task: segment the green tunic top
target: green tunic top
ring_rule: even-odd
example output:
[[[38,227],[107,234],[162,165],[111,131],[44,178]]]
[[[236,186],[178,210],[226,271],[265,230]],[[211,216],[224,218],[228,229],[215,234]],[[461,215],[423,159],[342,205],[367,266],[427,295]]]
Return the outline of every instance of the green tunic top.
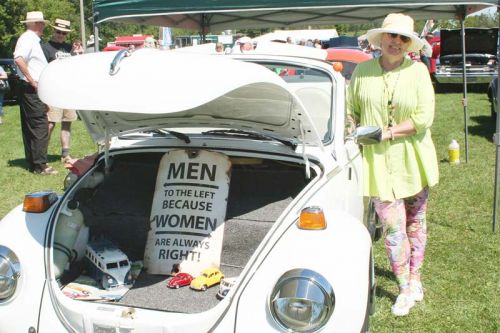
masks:
[[[432,141],[430,128],[434,117],[434,92],[428,71],[424,64],[406,58],[401,66],[391,71],[384,72],[377,58],[359,64],[355,70],[348,88],[348,113],[362,126],[376,125],[384,129],[388,127],[392,117],[394,125],[409,119],[413,122],[417,134],[393,140],[386,140],[378,144],[363,146],[363,161],[365,185],[363,193],[367,196],[378,197],[382,200],[387,201],[413,196],[419,192],[425,187],[437,184],[439,176],[437,159],[434,145]]]

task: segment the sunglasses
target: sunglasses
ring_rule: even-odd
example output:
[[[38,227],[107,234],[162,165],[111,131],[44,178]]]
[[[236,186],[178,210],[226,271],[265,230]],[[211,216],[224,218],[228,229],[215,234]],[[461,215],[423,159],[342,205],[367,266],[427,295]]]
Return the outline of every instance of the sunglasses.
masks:
[[[56,31],[57,34],[66,35],[69,33],[67,32],[65,32],[57,30]]]
[[[398,36],[402,42],[407,43],[410,41],[410,38],[406,36],[394,33],[388,33],[388,34],[391,38],[396,39]]]

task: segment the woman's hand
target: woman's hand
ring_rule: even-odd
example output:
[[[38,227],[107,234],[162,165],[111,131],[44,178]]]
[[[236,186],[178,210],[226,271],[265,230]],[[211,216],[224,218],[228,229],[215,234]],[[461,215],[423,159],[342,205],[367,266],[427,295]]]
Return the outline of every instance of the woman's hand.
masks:
[[[406,120],[392,127],[390,127],[384,130],[382,134],[382,141],[387,140],[393,140],[397,138],[400,138],[410,136],[416,133],[416,130],[414,125],[412,121],[410,120]]]

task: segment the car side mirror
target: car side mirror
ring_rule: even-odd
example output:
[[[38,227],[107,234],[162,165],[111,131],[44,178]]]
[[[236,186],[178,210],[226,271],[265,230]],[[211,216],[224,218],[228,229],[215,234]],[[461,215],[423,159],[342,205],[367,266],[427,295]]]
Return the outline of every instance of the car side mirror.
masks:
[[[353,134],[353,137],[356,143],[363,145],[367,145],[379,143],[382,141],[382,129],[377,126],[361,126],[356,128]]]

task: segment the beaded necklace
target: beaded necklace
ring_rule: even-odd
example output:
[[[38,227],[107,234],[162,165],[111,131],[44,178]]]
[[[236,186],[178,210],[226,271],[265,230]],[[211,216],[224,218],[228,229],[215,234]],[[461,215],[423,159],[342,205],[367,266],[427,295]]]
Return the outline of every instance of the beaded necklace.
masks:
[[[382,71],[382,77],[384,84],[385,89],[384,92],[384,96],[388,94],[389,96],[387,103],[388,115],[388,127],[392,127],[392,126],[396,125],[394,118],[395,108],[395,106],[393,102],[394,100],[394,96],[397,85],[400,77],[401,71],[399,68],[398,73],[391,93],[388,82],[387,81],[387,77],[388,71],[385,71],[381,65]]]
[[[389,89],[389,84],[387,81],[387,77],[390,71],[386,71],[382,63],[382,58],[379,58],[379,63],[382,70],[382,79],[384,82],[384,96],[389,95],[387,102],[388,116],[387,124],[389,128],[397,124],[394,119],[394,112],[396,108],[394,104],[394,93],[398,84],[399,78],[401,75],[401,66],[404,62],[404,57],[400,64],[392,69],[393,70],[399,68],[397,77],[391,92]]]

